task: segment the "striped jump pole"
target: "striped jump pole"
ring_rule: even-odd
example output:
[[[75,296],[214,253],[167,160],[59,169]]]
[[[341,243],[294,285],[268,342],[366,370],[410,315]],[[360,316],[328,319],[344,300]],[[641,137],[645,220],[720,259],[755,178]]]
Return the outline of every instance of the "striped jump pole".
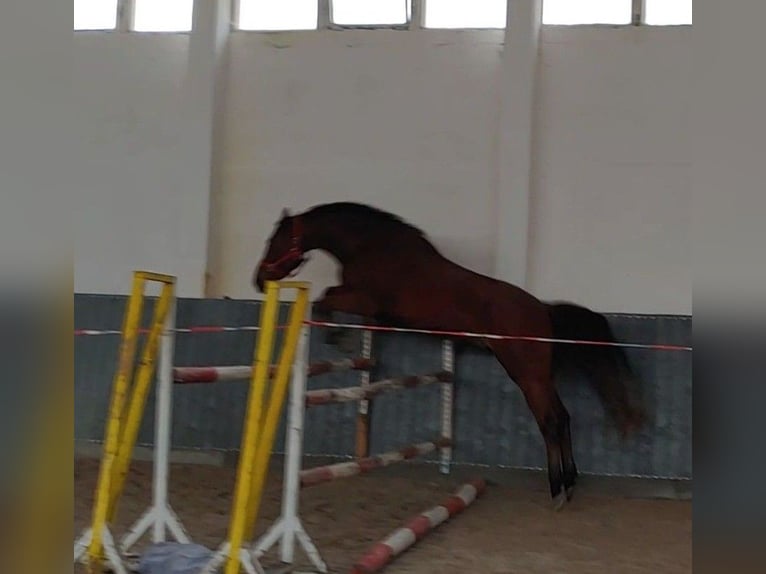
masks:
[[[454,397],[454,346],[452,341],[445,338],[442,342],[442,371],[446,373],[449,377],[449,384],[442,385],[441,390],[441,436],[452,441],[453,437]],[[449,474],[452,460],[452,445],[441,448],[439,469],[442,474]]]
[[[486,485],[484,479],[475,479],[464,484],[440,505],[434,507],[414,517],[404,526],[391,533],[388,537],[374,545],[365,555],[354,564],[350,574],[372,574],[378,572],[436,528],[462,511],[473,503],[485,491]]]
[[[438,449],[450,446],[451,440],[444,438],[440,438],[434,441],[423,442],[407,446],[401,449],[353,461],[339,463],[307,469],[300,472],[300,488],[306,488],[322,483],[366,473],[376,469],[385,467],[395,463],[426,455]]]
[[[382,380],[370,383],[365,386],[334,388],[319,389],[306,392],[306,406],[310,407],[328,404],[367,400],[379,395],[396,390],[428,385],[440,382],[444,383],[452,381],[452,373],[445,371],[431,374],[410,376]]]
[[[371,418],[372,404],[369,399],[361,399],[357,407],[357,411],[355,435],[355,454],[356,458],[363,458],[369,456],[370,432],[370,422]],[[372,353],[372,331],[364,330],[362,336],[361,352],[363,357],[371,357]],[[360,387],[366,387],[370,385],[370,371],[363,371],[360,377]]]
[[[247,365],[239,366],[203,367],[173,367],[173,384],[209,383],[238,380],[246,380],[250,378],[253,366]]]
[[[368,371],[374,367],[375,363],[374,359],[362,357],[355,357],[336,360],[323,361],[310,364],[307,370],[308,377],[312,377],[328,373],[354,370],[363,371]]]
[[[251,365],[230,366],[173,367],[173,380],[175,384],[209,383],[249,379],[253,370]],[[307,371],[308,376],[312,377],[327,373],[354,370],[370,370],[374,365],[374,360],[367,358],[358,357],[318,362],[309,365]],[[274,376],[276,367],[272,365],[269,375]]]

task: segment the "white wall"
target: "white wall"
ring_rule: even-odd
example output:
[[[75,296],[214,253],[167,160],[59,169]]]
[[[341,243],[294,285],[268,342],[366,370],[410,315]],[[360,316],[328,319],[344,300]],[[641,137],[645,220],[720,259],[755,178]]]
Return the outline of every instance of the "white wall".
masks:
[[[529,290],[542,297],[572,299],[604,310],[661,313],[691,313],[691,142],[690,107],[692,90],[691,67],[691,28],[555,28],[544,28],[536,130],[535,176],[531,202]]]
[[[181,275],[181,285],[199,295],[205,270],[211,271],[209,295],[254,298],[249,277],[282,206],[301,210],[320,202],[353,199],[393,210],[425,229],[440,249],[463,265],[492,274],[498,253],[495,213],[500,195],[515,192],[500,188],[498,149],[499,84],[503,31],[412,31],[329,31],[263,35],[242,32],[230,34],[224,101],[221,107],[213,214],[203,176],[194,170],[202,155],[182,135],[194,113],[179,114],[188,41],[185,36],[77,35],[77,75],[82,101],[91,111],[92,153],[100,160],[87,203],[80,208],[76,257],[77,291],[123,291],[131,268],[152,267]],[[687,28],[569,27],[544,29],[535,123],[527,288],[541,297],[576,300],[602,310],[656,313],[691,313],[691,266],[689,254],[689,130],[686,106],[690,96],[691,30]],[[316,256],[300,276],[315,282],[316,292],[336,282],[333,266],[327,257]],[[209,242],[206,224],[213,218]]]
[[[129,293],[132,270],[140,268],[175,274],[179,277],[178,291],[181,296],[201,296],[203,292],[206,257],[209,186],[201,177],[200,155],[196,143],[186,136],[199,120],[184,89],[187,76],[188,35],[156,34],[78,33],[74,37],[73,83],[76,87],[76,102],[85,120],[83,145],[87,172],[81,175],[87,186],[81,192],[74,216],[75,246],[75,292]]]

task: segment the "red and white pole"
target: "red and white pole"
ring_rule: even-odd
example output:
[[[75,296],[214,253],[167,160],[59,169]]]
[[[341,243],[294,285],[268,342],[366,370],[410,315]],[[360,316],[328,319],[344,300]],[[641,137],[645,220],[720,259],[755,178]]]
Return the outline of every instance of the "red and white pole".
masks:
[[[441,504],[426,511],[413,518],[403,527],[396,530],[385,539],[372,547],[352,568],[351,574],[372,574],[379,571],[437,527],[462,511],[474,502],[485,491],[486,485],[484,479],[475,479],[464,484],[451,496]]]

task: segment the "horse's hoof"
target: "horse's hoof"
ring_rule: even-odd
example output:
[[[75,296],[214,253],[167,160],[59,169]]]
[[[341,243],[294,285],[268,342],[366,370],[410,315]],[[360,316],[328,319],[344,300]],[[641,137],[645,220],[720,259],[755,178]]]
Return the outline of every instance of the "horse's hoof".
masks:
[[[552,504],[553,506],[553,510],[557,512],[561,510],[564,506],[568,500],[566,492],[562,491],[557,495],[553,498]]]
[[[567,501],[571,501],[573,497],[575,489],[575,485],[571,485],[565,489]]]
[[[328,329],[325,333],[324,339],[324,343],[328,345],[335,346],[337,343],[338,338],[338,334],[337,330],[333,329]]]
[[[340,339],[337,345],[338,350],[346,354],[353,354],[356,350],[358,346],[355,339],[351,333],[349,333]]]
[[[343,330],[335,328],[331,328],[326,331],[325,338],[325,343],[332,346],[338,346],[342,339],[344,335]]]
[[[331,329],[327,331],[325,338],[325,343],[336,348],[342,353],[348,354],[355,352],[357,345],[353,332],[347,331],[340,329]]]

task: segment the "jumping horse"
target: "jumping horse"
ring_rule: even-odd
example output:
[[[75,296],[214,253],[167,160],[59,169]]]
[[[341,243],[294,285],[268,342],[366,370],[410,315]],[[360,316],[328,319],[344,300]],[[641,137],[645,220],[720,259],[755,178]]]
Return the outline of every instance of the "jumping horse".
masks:
[[[339,262],[341,284],[328,288],[314,306],[317,313],[327,316],[336,311],[357,315],[377,323],[418,329],[462,331],[540,338],[616,341],[605,317],[584,307],[568,303],[545,303],[517,286],[471,271],[444,257],[421,230],[393,214],[363,204],[338,202],[319,205],[294,216],[284,209],[253,275],[254,286],[262,292],[266,281],[282,279],[299,271],[310,251],[322,250]],[[550,493],[556,511],[572,497],[578,473],[573,454],[569,415],[555,387],[555,375],[571,369],[586,374],[623,437],[642,426],[643,412],[629,400],[629,383],[636,382],[621,347],[580,345],[512,339],[484,341],[511,379],[520,387],[545,442]]]

